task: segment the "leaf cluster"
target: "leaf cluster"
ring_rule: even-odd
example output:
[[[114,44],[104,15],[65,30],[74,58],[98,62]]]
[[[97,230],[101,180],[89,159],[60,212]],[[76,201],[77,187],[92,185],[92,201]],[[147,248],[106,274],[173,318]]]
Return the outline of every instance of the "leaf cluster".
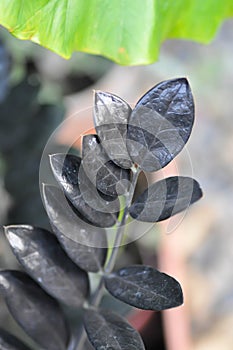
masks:
[[[52,232],[40,228],[27,225],[14,225],[5,227],[6,236],[14,253],[25,272],[5,270],[0,272],[0,291],[4,298],[12,315],[30,337],[43,348],[49,350],[60,350],[71,349],[69,342],[72,336],[60,305],[65,304],[75,308],[84,308],[84,325],[89,341],[96,350],[113,349],[145,349],[142,340],[138,332],[123,318],[111,310],[102,309],[98,307],[104,287],[112,296],[125,303],[144,310],[164,310],[183,304],[183,294],[179,283],[172,277],[149,266],[141,265],[132,265],[113,271],[118,248],[117,243],[113,248],[109,259],[107,259],[109,249],[108,228],[115,230],[116,241],[120,244],[127,217],[138,221],[157,222],[164,220],[184,210],[201,197],[202,193],[198,182],[189,177],[175,176],[160,180],[148,187],[141,195],[133,199],[137,178],[140,171],[156,171],[167,165],[182,149],[190,136],[194,119],[194,102],[187,79],[181,78],[160,83],[147,92],[137,103],[133,109],[119,97],[109,93],[95,91],[94,118],[97,134],[83,136],[82,157],[69,154],[57,154],[50,156],[51,168],[59,186],[44,185],[43,192],[44,203],[51,224]],[[4,331],[0,331],[0,338],[3,350],[9,346],[13,349],[29,349]],[[99,273],[101,282],[92,296],[90,289],[90,273]],[[77,349],[81,349],[83,344],[77,343]],[[122,209],[122,201],[126,205]]]

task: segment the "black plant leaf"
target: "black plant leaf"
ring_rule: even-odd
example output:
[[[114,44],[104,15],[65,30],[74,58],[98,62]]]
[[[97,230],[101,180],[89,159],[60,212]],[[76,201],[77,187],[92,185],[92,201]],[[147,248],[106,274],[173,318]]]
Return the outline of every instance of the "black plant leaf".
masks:
[[[87,273],[79,268],[74,262],[70,260],[61,247],[55,236],[46,230],[30,226],[22,225],[16,226],[9,226],[5,228],[5,233],[15,255],[20,263],[30,275],[33,278],[52,296],[65,303],[72,306],[78,306],[82,305],[89,293],[89,282]]]
[[[186,143],[190,135],[194,120],[194,104],[190,86],[185,78],[165,81],[160,83],[150,90],[140,99],[130,115],[127,136],[127,147],[132,160],[140,166],[144,170],[149,172],[159,170],[168,164],[182,149]]]
[[[90,180],[94,184],[98,190],[107,195],[115,197],[125,194],[129,188],[130,174],[130,170],[119,167],[114,162],[110,160],[107,154],[104,150],[99,140],[97,135],[86,135],[83,137],[82,152],[82,164],[86,175]]]
[[[110,198],[105,199],[101,197],[94,186],[85,174],[81,165],[81,158],[70,154],[53,154],[50,158],[51,167],[55,177],[58,182],[63,189],[67,197],[78,211],[84,219],[96,226],[101,227],[110,227],[114,225],[117,220],[120,205],[119,200],[115,200],[113,204]]]
[[[0,349],[3,350],[29,350],[31,349],[20,340],[13,335],[4,330],[5,329],[0,328]]]
[[[105,285],[108,291],[116,298],[126,303],[141,309],[152,310],[158,311],[180,306],[183,302],[183,297],[182,290],[179,283],[172,277],[166,274],[160,272],[152,267],[140,265],[133,265],[121,269],[105,277]]]
[[[132,162],[129,156],[126,146],[126,138],[128,121],[131,111],[130,106],[123,100],[119,97],[115,95],[105,92],[99,91],[95,91],[94,112],[94,121],[97,133],[100,139],[102,145],[111,160],[119,166],[126,169],[131,168]]]
[[[173,176],[156,182],[148,188],[138,197],[136,199],[129,209],[130,215],[135,219],[147,222],[156,222],[164,220],[188,208],[192,204],[202,197],[202,191],[197,181],[189,177]]]
[[[99,190],[95,185],[93,185],[89,178],[87,176],[84,170],[83,164],[81,164],[79,170],[79,178],[80,184],[79,186],[83,196],[84,200],[92,207],[97,208],[103,212],[106,213],[110,213],[113,217],[111,220],[115,222],[117,219],[119,214],[120,208],[120,202],[118,196],[108,195],[107,195],[100,191]],[[97,174],[97,178],[99,178],[99,171]],[[109,227],[111,227],[110,224]]]
[[[110,349],[115,350],[143,350],[145,349],[141,338],[138,332],[124,319],[120,316],[116,314],[111,311],[105,310],[88,310],[85,314],[84,319],[84,323],[88,338],[96,350],[106,350]]]
[[[27,275],[24,272],[6,270],[0,272],[0,292],[4,298],[12,315],[30,337],[46,350],[66,350],[69,336],[65,320],[62,312],[57,302],[45,292]]]
[[[69,256],[76,264],[86,271],[95,272],[99,271],[104,264],[106,259],[107,249],[107,241],[105,229],[94,227],[78,218],[69,206],[62,192],[59,188],[53,186],[45,185],[43,190],[43,194],[45,206],[48,215],[54,232]]]

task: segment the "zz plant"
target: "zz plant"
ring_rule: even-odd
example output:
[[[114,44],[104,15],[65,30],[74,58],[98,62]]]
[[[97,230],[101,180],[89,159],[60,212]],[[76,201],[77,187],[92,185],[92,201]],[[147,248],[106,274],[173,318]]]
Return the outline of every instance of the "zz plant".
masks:
[[[149,266],[139,265],[127,266],[116,271],[114,269],[119,247],[122,244],[129,220],[137,222],[160,222],[184,210],[201,197],[202,192],[198,183],[190,177],[174,176],[155,182],[135,199],[134,192],[140,171],[153,172],[166,166],[182,149],[190,136],[194,119],[194,103],[188,81],[184,78],[160,82],[141,98],[133,109],[119,97],[109,93],[99,91],[95,92],[94,110],[94,119],[97,135],[87,135],[83,137],[82,158],[69,154],[55,154],[50,157],[51,168],[59,186],[43,185],[43,196],[45,207],[51,224],[52,232],[40,228],[27,225],[17,225],[5,227],[5,233],[14,253],[26,272],[6,270],[0,272],[0,290],[12,315],[29,336],[43,349],[52,350],[81,350],[85,348],[86,334],[93,348],[99,350],[112,349],[143,350],[144,345],[139,333],[123,318],[111,310],[100,308],[101,299],[106,290],[114,297],[121,301],[137,308],[149,310],[162,310],[179,306],[183,303],[182,289],[174,278]],[[77,334],[71,334],[61,307],[64,304],[84,310],[83,329]],[[29,348],[7,332],[1,329],[0,344],[2,349],[25,350]],[[92,273],[99,275],[99,283],[95,290],[91,292],[89,280]],[[108,237],[110,231],[114,236],[114,242],[111,247]]]

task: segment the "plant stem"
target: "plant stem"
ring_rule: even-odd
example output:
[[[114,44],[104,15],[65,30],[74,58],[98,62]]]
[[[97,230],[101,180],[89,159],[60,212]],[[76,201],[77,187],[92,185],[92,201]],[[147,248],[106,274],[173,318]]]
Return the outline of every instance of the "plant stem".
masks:
[[[124,232],[124,226],[127,219],[128,215],[129,208],[132,201],[133,196],[138,177],[139,173],[139,168],[133,167],[132,170],[133,175],[132,176],[132,180],[131,184],[130,189],[126,198],[126,204],[124,212],[121,221],[119,222],[113,247],[111,255],[104,269],[104,275],[111,273],[114,267],[118,253],[122,240]],[[95,292],[91,298],[88,304],[89,307],[96,307],[99,305],[104,293],[104,276],[102,276],[97,287]],[[84,327],[82,327],[78,340],[78,342],[75,347],[68,348],[68,350],[82,350],[86,340],[86,333]]]
[[[122,229],[124,225],[128,215],[128,207],[126,207],[120,223],[117,230],[115,239],[114,244],[111,255],[107,264],[104,270],[106,274],[112,273],[111,272],[115,264],[117,256],[124,232],[124,230]]]
[[[106,274],[112,273],[111,272],[115,264],[120,245],[121,245],[122,240],[124,232],[124,229],[122,229],[126,221],[127,220],[129,207],[132,201],[133,196],[139,173],[139,168],[134,167],[132,170],[133,175],[132,178],[132,182],[130,188],[130,189],[126,198],[126,204],[125,209],[117,230],[113,248],[111,255],[107,264],[104,270]]]

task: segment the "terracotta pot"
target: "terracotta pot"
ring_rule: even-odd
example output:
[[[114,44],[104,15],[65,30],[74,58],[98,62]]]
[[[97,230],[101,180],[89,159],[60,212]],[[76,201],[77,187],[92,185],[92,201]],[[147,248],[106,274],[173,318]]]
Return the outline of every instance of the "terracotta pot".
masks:
[[[141,335],[147,350],[165,350],[165,344],[163,328],[161,313],[159,312],[140,310],[136,310],[131,314],[129,315],[128,320],[133,327],[138,330]]]

